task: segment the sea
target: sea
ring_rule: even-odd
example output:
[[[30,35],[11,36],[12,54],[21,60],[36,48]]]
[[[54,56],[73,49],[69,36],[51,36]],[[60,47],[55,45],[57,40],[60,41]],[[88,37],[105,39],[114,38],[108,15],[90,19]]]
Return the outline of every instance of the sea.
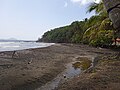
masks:
[[[7,40],[3,41],[4,40],[0,41],[0,52],[4,51],[8,51],[21,50],[35,48],[41,48],[50,46],[54,44],[55,43],[45,43],[41,42],[29,41],[11,41]]]

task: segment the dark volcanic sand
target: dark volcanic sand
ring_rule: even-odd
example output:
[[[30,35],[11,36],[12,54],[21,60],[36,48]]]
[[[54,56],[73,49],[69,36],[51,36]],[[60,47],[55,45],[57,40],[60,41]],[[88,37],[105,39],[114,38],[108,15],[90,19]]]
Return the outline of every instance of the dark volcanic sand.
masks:
[[[24,50],[17,51],[17,52],[14,56],[14,58],[11,58],[13,52],[12,51],[8,52],[0,52],[0,90],[34,90],[37,88],[41,87],[41,86],[55,78],[55,77],[65,69],[65,65],[68,63],[73,61],[75,57],[82,56],[90,55],[91,56],[97,57],[99,56],[107,60],[108,59],[107,57],[112,58],[109,56],[113,56],[117,54],[117,52],[105,49],[95,48],[83,45],[65,44],[57,44],[50,46],[51,47],[32,49]],[[66,83],[58,87],[59,90],[87,90],[91,89],[92,90],[96,89],[97,90],[97,87],[101,89],[102,85],[102,83],[112,77],[111,75],[116,76],[116,74],[118,75],[117,80],[118,81],[112,80],[110,79],[109,82],[109,86],[107,82],[108,89],[112,85],[114,85],[113,88],[112,90],[114,90],[115,87],[114,86],[120,86],[120,66],[119,68],[120,63],[119,60],[116,60],[116,62],[111,62],[107,65],[105,62],[100,62],[97,67],[96,72],[95,72],[91,74],[90,72],[83,73],[78,77],[73,78],[73,80],[69,81]],[[105,78],[102,82],[102,76],[104,76],[107,75],[106,77],[108,77],[107,79]],[[116,73],[111,73],[112,69],[117,71],[114,72]],[[92,79],[92,82],[90,77],[95,78],[95,79],[96,80]],[[96,85],[95,87],[95,82],[100,82]],[[91,82],[93,84],[88,84]],[[105,73],[105,72],[109,72],[110,73]],[[109,66],[112,65],[113,67]],[[118,66],[118,67],[115,66],[119,65]],[[97,80],[99,79],[100,81]],[[94,74],[95,73],[95,77]]]

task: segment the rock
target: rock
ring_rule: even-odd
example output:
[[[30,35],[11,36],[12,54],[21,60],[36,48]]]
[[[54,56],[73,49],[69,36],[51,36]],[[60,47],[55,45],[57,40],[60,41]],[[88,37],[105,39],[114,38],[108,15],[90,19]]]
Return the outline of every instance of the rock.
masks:
[[[66,75],[63,75],[64,78],[66,78]]]
[[[113,23],[113,25],[116,30],[117,37],[120,37],[120,0],[103,0],[105,6],[109,14],[109,17]]]

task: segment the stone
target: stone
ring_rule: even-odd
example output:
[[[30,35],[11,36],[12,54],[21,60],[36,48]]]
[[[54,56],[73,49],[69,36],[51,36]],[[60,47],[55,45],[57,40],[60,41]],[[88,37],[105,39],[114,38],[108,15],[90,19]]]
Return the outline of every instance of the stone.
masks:
[[[107,10],[109,14],[109,17],[113,23],[114,28],[116,29],[116,33],[117,37],[120,37],[120,0],[103,0],[103,4],[104,2],[105,7]]]

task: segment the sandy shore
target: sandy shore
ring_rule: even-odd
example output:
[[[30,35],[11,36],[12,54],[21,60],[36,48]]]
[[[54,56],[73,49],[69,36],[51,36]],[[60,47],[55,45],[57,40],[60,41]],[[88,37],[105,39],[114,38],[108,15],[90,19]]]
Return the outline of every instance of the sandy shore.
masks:
[[[56,45],[49,46],[49,47],[33,49],[24,50],[20,50],[16,52],[13,58],[12,57],[12,51],[6,52],[0,52],[0,90],[34,90],[42,86],[46,83],[52,80],[60,73],[65,69],[65,65],[73,61],[75,57],[82,56],[88,56],[86,55],[97,57],[103,57],[104,55],[104,58],[111,56],[113,56],[117,54],[117,52],[110,50],[98,48],[95,48],[83,45],[64,44],[54,44]],[[69,82],[64,84],[65,85],[61,85],[56,89],[62,90],[90,90],[88,89],[79,89],[79,87],[78,83],[75,84],[76,80],[75,78],[73,81],[72,79],[72,86]],[[80,77],[84,76],[89,76],[90,74],[88,73],[84,75],[81,75]],[[116,84],[120,84],[120,78],[118,79],[119,83]],[[69,88],[71,85],[72,87],[71,89]],[[78,87],[78,89],[76,88],[74,86]],[[87,85],[89,82],[86,84]],[[119,66],[118,68],[120,68]],[[83,77],[85,78],[87,77]],[[92,88],[91,90],[93,90]],[[77,79],[78,81],[78,78]]]

